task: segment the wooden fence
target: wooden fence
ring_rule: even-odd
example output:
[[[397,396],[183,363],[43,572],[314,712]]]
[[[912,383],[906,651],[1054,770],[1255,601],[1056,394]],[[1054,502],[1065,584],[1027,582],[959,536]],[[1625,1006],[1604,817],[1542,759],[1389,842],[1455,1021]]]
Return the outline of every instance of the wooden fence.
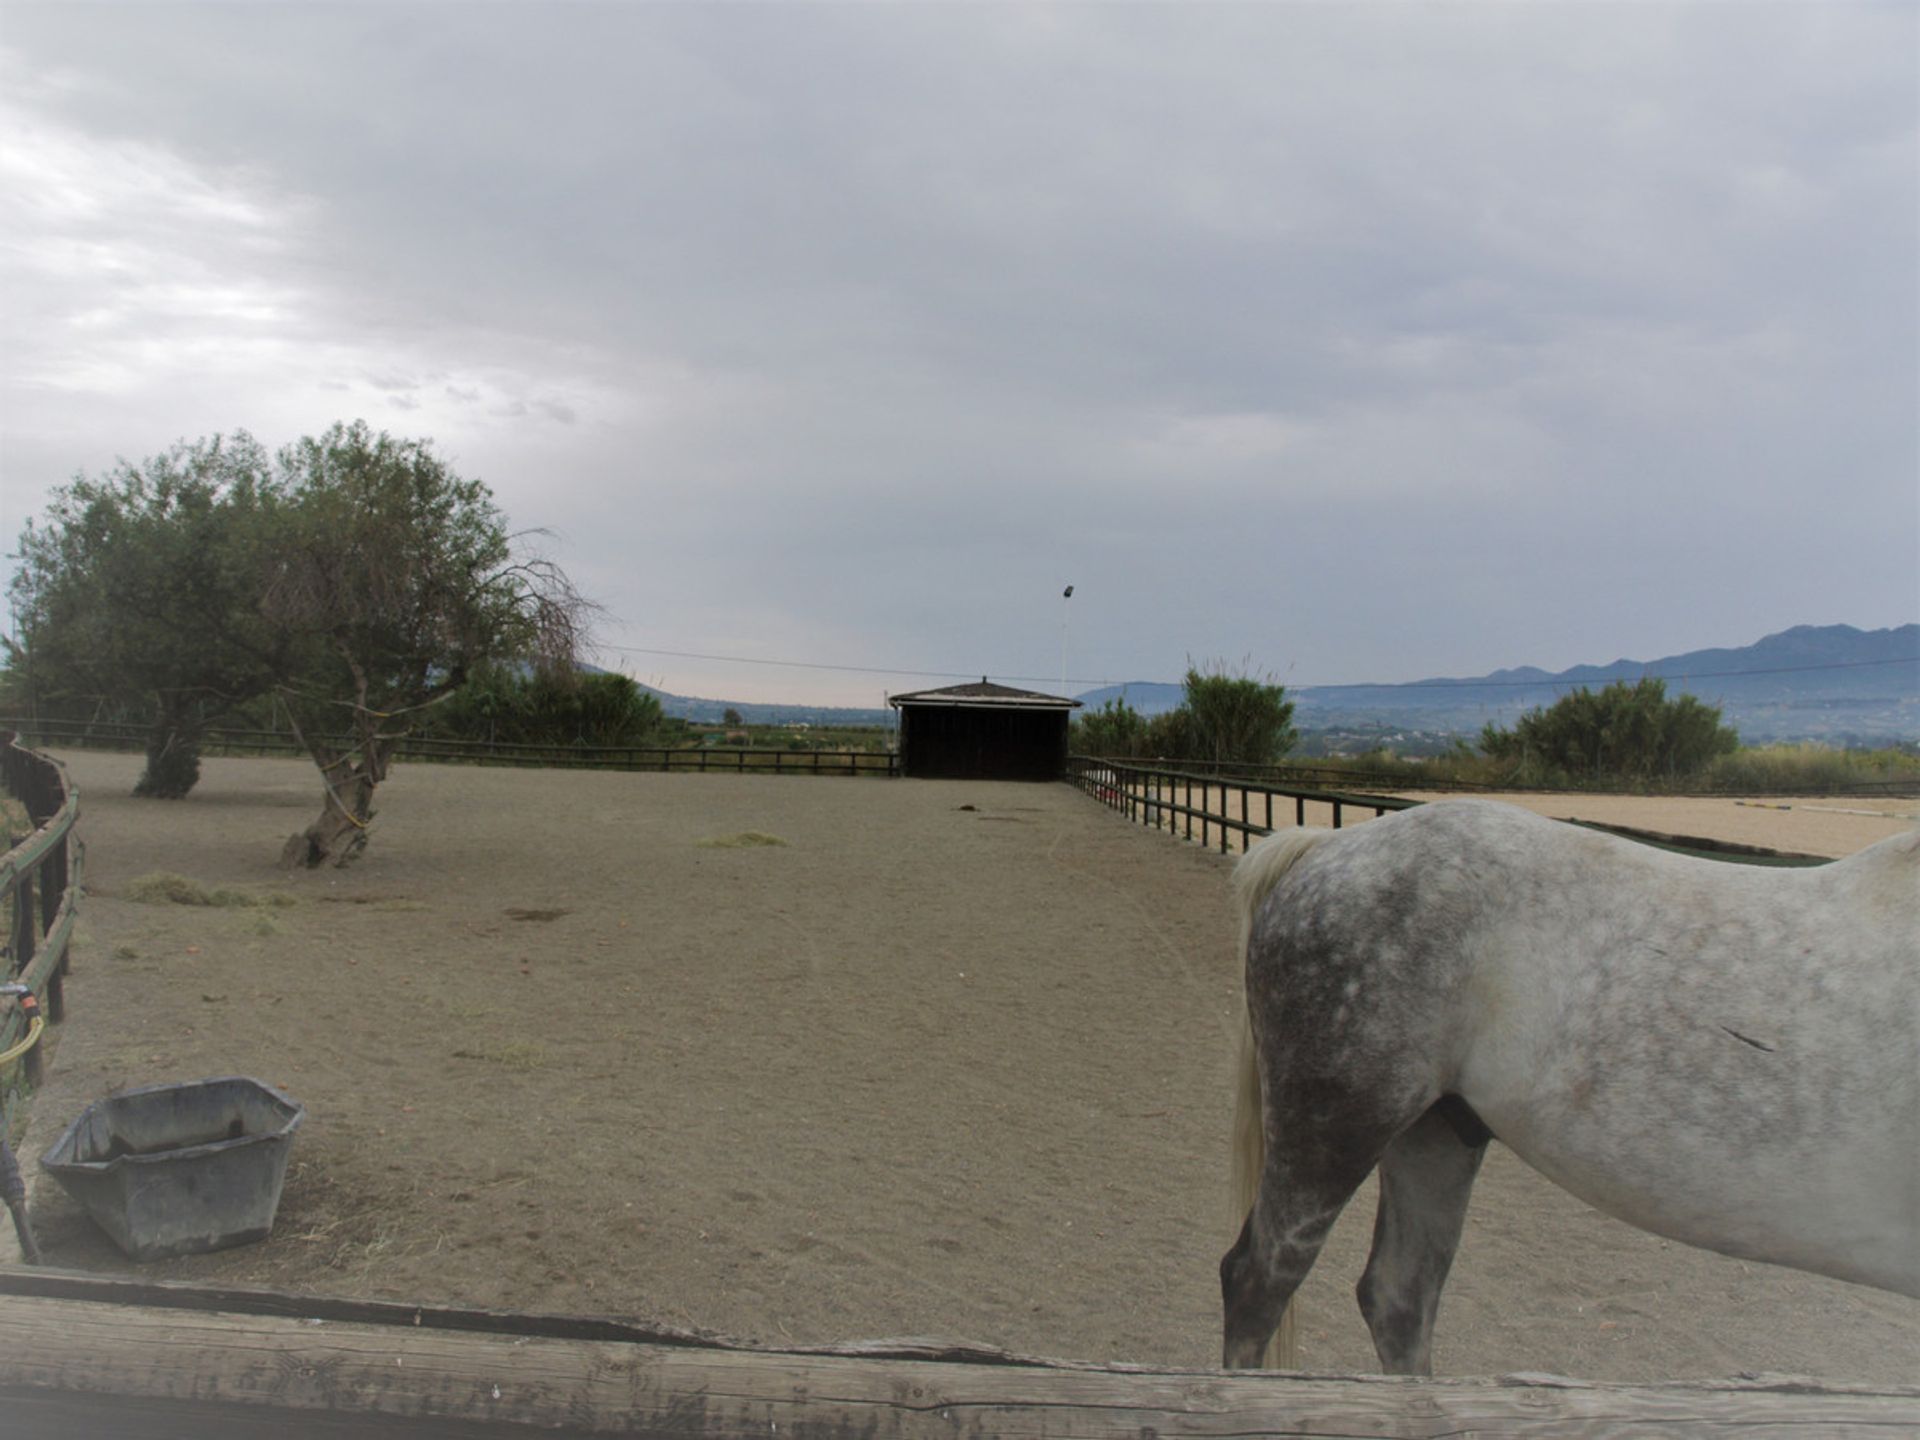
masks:
[[[1162,757],[1121,758],[1119,763],[1177,772],[1219,781],[1244,782],[1281,791],[1294,790],[1419,788],[1424,791],[1471,793],[1494,792],[1502,787],[1479,782],[1422,774],[1416,782],[1406,771],[1370,770],[1354,764],[1317,764],[1304,760],[1261,765],[1235,761],[1179,760]]]
[[[36,1017],[48,1025],[64,1018],[64,980],[79,895],[83,853],[74,830],[79,798],[60,764],[21,745],[15,732],[0,730],[0,783],[26,813],[28,833],[22,838],[7,834],[8,848],[0,863],[0,897],[9,915],[3,981],[29,993],[15,996],[0,1017],[0,1056],[19,1050],[27,1083],[38,1083],[41,1049],[31,1043]],[[9,1131],[16,1088],[0,1072],[0,1137]]]
[[[1119,759],[1119,763],[1168,770],[1229,782],[1245,781],[1284,792],[1292,789],[1377,791],[1411,789],[1432,793],[1482,794],[1527,793],[1595,793],[1580,788],[1472,781],[1431,773],[1414,762],[1399,769],[1368,769],[1353,763],[1331,764],[1296,762],[1262,765],[1239,762],[1136,757]],[[1920,778],[1900,778],[1804,786],[1782,785],[1768,788],[1772,794],[1843,795],[1869,801],[1920,798]],[[1700,784],[1664,793],[1689,796],[1734,798],[1753,794],[1752,789]]]
[[[1102,1440],[1126,1436],[1585,1436],[1682,1433],[1889,1436],[1920,1422],[1920,1387],[1846,1385],[1783,1377],[1652,1385],[1602,1384],[1541,1375],[1430,1380],[1080,1364],[1023,1357],[969,1344],[904,1339],[774,1351],[599,1317],[540,1316],[19,1270],[0,1274],[0,1430],[13,1440],[105,1434],[127,1437],[406,1437],[627,1436],[838,1437],[1074,1436]]]
[[[666,772],[679,771],[789,774],[894,776],[899,773],[899,755],[886,751],[812,750],[742,747],[595,746],[566,744],[526,744],[409,736],[397,747],[395,758],[403,760],[496,766]],[[43,744],[140,752],[146,747],[148,733],[145,727],[115,723],[44,720],[7,721]],[[305,757],[306,753],[290,733],[279,731],[220,728],[204,733],[203,754]],[[341,749],[351,749],[355,741],[342,737],[335,741]]]
[[[64,981],[81,884],[82,852],[74,830],[79,798],[59,764],[18,744],[14,733],[0,730],[0,782],[14,803],[6,808],[6,852],[0,859],[0,909],[6,914],[4,960],[0,967],[0,1088],[0,1192],[22,1255],[31,1262],[40,1258],[28,1217],[26,1181],[10,1144],[16,1112],[25,1091],[37,1086],[42,1077],[45,1027],[64,1018]],[[24,817],[26,834],[16,837],[15,824]]]
[[[1340,829],[1349,810],[1365,810],[1376,816],[1426,803],[1408,798],[1311,787],[1265,785],[1246,778],[1077,756],[1069,759],[1068,782],[1137,822],[1229,854],[1235,839],[1243,853],[1257,837],[1271,833],[1291,809],[1293,826],[1320,825]],[[1752,865],[1799,868],[1829,863],[1830,857],[1778,851],[1705,837],[1677,835],[1571,818],[1567,822],[1677,853]]]
[[[1275,817],[1293,813],[1293,825],[1306,826],[1310,820],[1340,829],[1349,810],[1363,810],[1378,815],[1415,806],[1421,801],[1316,787],[1269,785],[1254,779],[1143,764],[1075,756],[1068,761],[1068,782],[1138,822],[1228,853],[1236,837],[1240,851],[1275,828]]]

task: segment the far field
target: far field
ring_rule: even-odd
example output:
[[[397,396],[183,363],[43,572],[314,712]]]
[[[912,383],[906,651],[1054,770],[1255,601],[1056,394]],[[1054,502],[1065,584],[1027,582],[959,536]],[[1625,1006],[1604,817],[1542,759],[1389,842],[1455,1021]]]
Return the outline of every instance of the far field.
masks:
[[[630,1315],[777,1342],[911,1334],[965,1337],[1030,1353],[1193,1366],[1216,1360],[1229,1049],[1237,972],[1223,858],[1137,828],[1064,785],[519,771],[408,765],[383,789],[375,843],[355,869],[283,876],[274,865],[283,838],[310,819],[318,797],[312,769],[298,761],[217,759],[184,803],[130,799],[138,757],[75,752],[89,888],[64,1025],[24,1151],[36,1155],[86,1103],[122,1086],[240,1072],[280,1084],[309,1107],[279,1223],[264,1245],[142,1268],[151,1275],[529,1309]],[[1494,1149],[1441,1316],[1437,1360],[1442,1373],[1548,1370],[1599,1378],[1655,1379],[1769,1370],[1898,1382],[1920,1373],[1920,1303],[1674,1247],[1601,1218]],[[1373,1359],[1351,1297],[1372,1217],[1363,1193],[1305,1289],[1304,1365],[1365,1370]],[[1635,801],[1637,822],[1840,854],[1907,822],[1713,803],[1679,818]],[[112,1270],[127,1264],[52,1185],[40,1186],[35,1214],[51,1264]],[[287,905],[188,906],[134,900],[134,880],[157,870]]]

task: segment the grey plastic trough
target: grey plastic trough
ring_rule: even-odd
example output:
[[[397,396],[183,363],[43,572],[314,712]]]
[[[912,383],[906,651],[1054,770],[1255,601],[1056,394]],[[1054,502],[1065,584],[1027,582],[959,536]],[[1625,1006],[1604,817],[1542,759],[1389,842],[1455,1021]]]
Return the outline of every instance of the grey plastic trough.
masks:
[[[223,1077],[185,1083],[155,1085],[128,1090],[89,1106],[41,1158],[41,1164],[132,1259],[147,1260],[205,1252],[262,1239],[270,1233],[283,1185],[293,1137],[304,1116],[304,1107],[275,1088],[247,1077]]]

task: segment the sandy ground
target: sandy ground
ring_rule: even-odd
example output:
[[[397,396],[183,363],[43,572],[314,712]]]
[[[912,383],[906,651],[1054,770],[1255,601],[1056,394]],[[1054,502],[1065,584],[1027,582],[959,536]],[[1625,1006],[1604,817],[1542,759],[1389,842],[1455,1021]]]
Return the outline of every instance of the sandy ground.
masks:
[[[1225,859],[1139,828],[1066,786],[403,767],[383,791],[375,842],[356,869],[283,876],[274,861],[317,804],[313,771],[295,761],[215,760],[186,802],[133,801],[134,756],[65,754],[82,791],[88,889],[68,1008],[24,1148],[36,1156],[87,1103],[124,1086],[241,1072],[278,1083],[308,1106],[275,1234],[265,1244],[133,1268],[54,1185],[36,1186],[35,1219],[51,1264],[335,1293],[639,1317],[774,1342],[940,1334],[1038,1354],[1176,1365],[1212,1364],[1218,1352],[1217,1260],[1232,1230],[1222,1212],[1235,961]],[[1493,1147],[1438,1325],[1442,1374],[1533,1370],[1641,1381],[1771,1370],[1900,1383],[1920,1378],[1920,1303],[1685,1249],[1600,1217]],[[1550,801],[1548,814],[1625,806],[1635,824],[1842,854],[1908,822],[1706,802]],[[1303,1365],[1356,1371],[1374,1364],[1350,1291],[1364,1261],[1373,1201],[1361,1193],[1304,1288]],[[135,902],[129,882],[158,869],[293,905],[210,908]],[[752,830],[786,842],[747,849],[700,845]]]
[[[1665,797],[1656,800],[1622,796],[1516,794],[1491,797],[1549,816],[1637,827],[1665,834],[1701,837],[1801,854],[1841,857],[1912,828],[1920,813],[1920,799],[1840,797],[1832,798],[1783,797],[1723,798]],[[1405,792],[1414,798],[1435,799],[1442,797]]]

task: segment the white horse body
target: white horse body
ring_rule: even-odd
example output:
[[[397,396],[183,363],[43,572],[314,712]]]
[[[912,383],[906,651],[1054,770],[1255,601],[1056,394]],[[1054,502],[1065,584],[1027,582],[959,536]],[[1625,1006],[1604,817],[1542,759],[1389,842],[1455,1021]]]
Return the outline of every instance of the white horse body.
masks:
[[[1440,1090],[1460,1094],[1501,1141],[1555,1182],[1618,1219],[1690,1244],[1920,1296],[1920,891],[1914,863],[1920,836],[1900,837],[1834,866],[1790,872],[1697,861],[1640,846],[1627,850],[1572,831],[1574,869],[1558,887],[1558,936],[1510,919],[1483,932],[1460,1029],[1465,1047]],[[1863,887],[1886,903],[1863,903]]]
[[[1284,1304],[1355,1185],[1379,1162],[1383,1207],[1361,1301],[1388,1369],[1427,1369],[1432,1319],[1488,1131],[1562,1187],[1631,1224],[1701,1247],[1920,1295],[1920,832],[1893,838],[1840,863],[1795,871],[1684,858],[1488,802],[1450,800],[1342,832],[1282,832],[1249,852],[1238,875],[1247,931],[1248,1018],[1260,1061],[1264,1154],[1259,1193],[1240,1243],[1222,1264],[1230,1363],[1252,1363]]]

